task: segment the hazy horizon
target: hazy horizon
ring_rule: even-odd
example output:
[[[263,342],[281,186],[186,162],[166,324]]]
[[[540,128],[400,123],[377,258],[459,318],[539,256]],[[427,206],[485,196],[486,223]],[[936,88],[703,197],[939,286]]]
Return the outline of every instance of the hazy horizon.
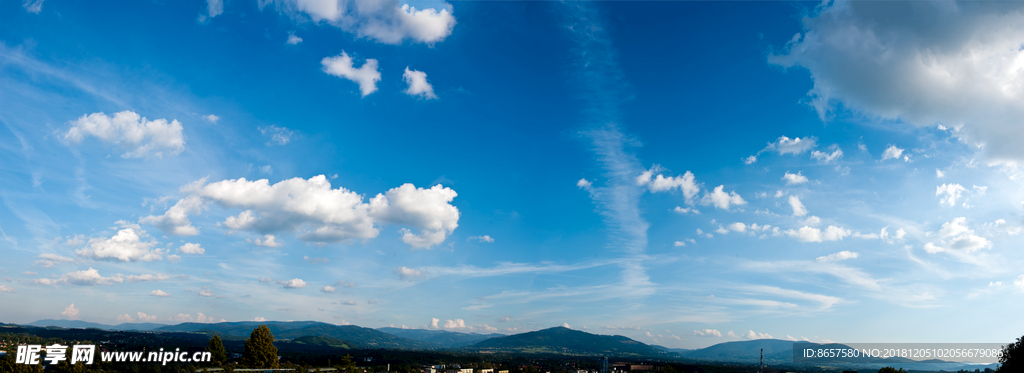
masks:
[[[822,342],[1009,342],[1024,333],[1024,172],[1024,2],[519,2],[416,0],[309,0],[142,2],[101,7],[61,0],[0,3],[0,253],[0,323],[69,319],[108,324],[287,320],[509,334],[560,326],[675,348],[700,348],[728,341],[770,338]]]

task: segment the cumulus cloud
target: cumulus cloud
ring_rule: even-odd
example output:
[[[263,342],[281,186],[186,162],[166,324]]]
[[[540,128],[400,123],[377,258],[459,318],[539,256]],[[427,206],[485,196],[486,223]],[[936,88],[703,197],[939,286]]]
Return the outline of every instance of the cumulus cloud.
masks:
[[[944,184],[936,187],[935,196],[941,196],[940,205],[944,205],[952,207],[956,205],[956,200],[960,198],[962,194],[967,189],[959,184],[954,183]]]
[[[729,230],[742,233],[746,231],[747,229],[747,225],[741,222],[735,222],[727,226]]]
[[[694,330],[694,335],[698,336],[707,337],[722,337],[722,333],[715,329],[705,329],[701,330]]]
[[[652,168],[643,172],[635,179],[638,186],[644,186],[648,187],[650,191],[656,193],[678,189],[682,192],[686,202],[692,204],[694,197],[700,192],[700,185],[696,182],[693,174],[689,171],[685,172],[683,175],[666,177],[660,173],[663,169],[658,165],[654,165]]]
[[[851,235],[851,231],[843,228],[830,225],[823,231],[820,229],[807,226],[802,227],[797,230],[790,229],[783,232],[787,235],[796,238],[801,242],[813,242],[834,241],[841,240],[845,237]]]
[[[166,297],[170,295],[170,294],[159,289],[158,289],[150,292],[150,295],[162,297]]]
[[[293,31],[288,32],[288,37],[286,43],[286,44],[291,45],[296,45],[302,42],[303,40],[302,38],[297,36]]]
[[[279,281],[279,285],[280,284],[285,288],[291,289],[296,288],[302,288],[306,286],[306,282],[301,279],[295,278],[297,279],[293,279],[285,281]]]
[[[324,57],[321,62],[325,73],[352,81],[358,84],[363,98],[377,90],[376,83],[381,80],[381,75],[378,69],[378,61],[375,59],[367,59],[361,67],[357,68],[354,67],[352,58],[343,51],[340,55],[332,57]]]
[[[1024,274],[1021,274],[1015,279],[1013,283],[1018,289],[1023,290],[1024,290]]]
[[[805,183],[808,181],[808,178],[802,175],[802,172],[798,172],[797,174],[792,174],[787,171],[782,178],[786,183],[788,185],[797,185]]]
[[[853,259],[858,258],[859,254],[855,252],[845,251],[842,251],[825,256],[818,257],[816,260],[819,262],[835,262],[844,260],[849,259]]]
[[[886,148],[882,155],[882,160],[895,159],[899,159],[902,157],[905,161],[909,161],[909,157],[903,155],[904,149],[899,148],[894,145],[890,145],[890,146]]]
[[[959,255],[971,253],[981,249],[989,249],[993,246],[992,242],[985,238],[975,234],[975,231],[969,228],[966,223],[966,217],[958,217],[949,222],[943,224],[937,234],[940,239],[940,243],[929,242],[925,244],[923,248],[929,253],[933,254],[943,252],[947,252],[955,255]]]
[[[293,16],[306,17],[317,23],[325,23],[366,38],[389,44],[399,44],[406,40],[422,43],[431,44],[442,41],[450,34],[456,22],[450,5],[446,4],[440,9],[429,8],[420,10],[407,4],[402,5],[396,0],[359,1],[355,0],[322,0],[318,1],[300,0],[259,0],[261,8],[274,3],[280,10]]]
[[[251,242],[258,246],[271,247],[275,248],[284,245],[281,243],[276,241],[276,236],[267,234],[269,235],[264,235],[262,240],[260,239],[254,239],[249,242]]]
[[[152,261],[162,259],[162,249],[151,249],[159,243],[155,241],[143,241],[148,235],[136,225],[120,221],[116,222],[123,227],[112,238],[94,238],[89,240],[85,247],[75,251],[79,256],[93,259],[126,261]]]
[[[770,335],[766,333],[757,333],[751,330],[748,330],[743,336],[744,339],[754,340],[755,339],[772,339],[774,338]]]
[[[128,158],[139,158],[153,156],[159,158],[165,155],[171,156],[179,154],[184,150],[185,138],[182,132],[182,125],[176,120],[169,122],[165,119],[150,121],[132,111],[122,111],[111,117],[101,112],[85,115],[70,123],[72,127],[64,134],[64,138],[72,143],[81,143],[87,136],[95,137],[109,144],[116,144],[126,152],[121,157]]]
[[[584,178],[581,178],[577,183],[578,188],[584,189],[588,189],[592,186],[592,182],[589,181]]]
[[[219,121],[220,117],[216,115],[212,114],[211,114],[201,117],[212,123],[216,123]]]
[[[182,187],[184,193],[216,203],[222,207],[246,209],[240,213],[224,220],[221,225],[232,230],[250,231],[265,234],[264,239],[251,241],[258,245],[275,247],[281,245],[269,234],[282,231],[298,233],[300,239],[313,242],[338,242],[348,240],[363,240],[378,237],[378,224],[391,224],[403,227],[399,231],[402,241],[415,248],[429,248],[444,241],[457,227],[460,214],[457,208],[449,203],[458,195],[454,190],[439,185],[426,189],[407,184],[391,189],[364,202],[362,195],[341,187],[334,189],[324,174],[309,179],[295,178],[271,184],[266,179],[249,181],[244,178],[221,181],[207,184],[205,178]]]
[[[805,206],[803,205],[798,196],[790,196],[788,201],[793,211],[793,216],[799,217],[800,216],[805,216],[808,212]]]
[[[675,241],[673,244],[673,246],[677,247],[681,247],[686,246],[686,243],[683,241]]]
[[[13,293],[17,291],[12,287],[0,284],[0,292]]]
[[[120,323],[129,323],[134,321],[134,319],[128,314],[124,314],[116,317],[116,321]]]
[[[205,250],[200,244],[192,243],[186,243],[179,247],[177,251],[187,254],[194,254],[201,255],[205,254]]]
[[[66,273],[55,279],[47,278],[42,278],[32,281],[35,283],[46,285],[69,284],[84,286],[103,285],[107,285],[124,282],[123,276],[119,275],[108,277],[102,277],[95,268],[88,268],[90,269]]]
[[[335,292],[336,289],[334,287],[327,285],[325,285],[320,291],[324,292],[325,293],[331,293]]]
[[[424,277],[426,275],[422,271],[402,266],[404,267],[395,268],[394,272],[403,280],[410,280]]]
[[[424,71],[410,70],[407,66],[404,71],[403,78],[408,87],[404,92],[408,95],[413,96],[418,96],[427,99],[437,99],[431,84],[427,82],[427,75]]]
[[[204,297],[213,297],[214,295],[211,290],[207,289],[204,289],[197,294]]]
[[[142,312],[137,312],[138,321],[141,322],[152,322],[157,321],[158,317],[154,315],[148,315]]]
[[[966,142],[983,145],[988,158],[995,163],[1016,163],[1024,158],[1024,148],[1019,146],[1019,118],[1024,117],[1024,55],[1018,35],[1024,32],[1024,4],[1016,3],[955,1],[901,3],[885,2],[836,1],[824,3],[810,16],[803,19],[803,32],[795,35],[780,52],[769,56],[768,62],[786,67],[799,66],[808,69],[815,84],[808,94],[811,104],[823,120],[839,105],[877,118],[896,119],[919,126],[943,125],[962,128],[954,133]]]
[[[75,307],[74,303],[72,303],[64,309],[61,313],[61,315],[70,319],[76,319],[80,311],[79,309]]]
[[[144,217],[138,221],[142,224],[150,224],[169,234],[176,235],[190,236],[199,234],[199,230],[191,225],[191,221],[187,218],[189,214],[196,214],[201,212],[204,206],[203,201],[197,196],[189,196],[180,200],[163,214],[158,216],[151,215]]]
[[[724,184],[714,188],[714,190],[710,193],[706,192],[701,201],[702,204],[707,205],[712,205],[718,209],[729,210],[730,206],[735,205],[745,205],[747,202],[738,194],[734,191],[724,192]]]
[[[680,214],[700,214],[700,211],[695,208],[685,208],[678,206],[677,206],[671,211],[673,211]]]
[[[490,243],[494,242],[494,239],[488,235],[484,235],[482,236],[471,236],[466,239],[471,240],[476,240],[480,242],[485,242]]]

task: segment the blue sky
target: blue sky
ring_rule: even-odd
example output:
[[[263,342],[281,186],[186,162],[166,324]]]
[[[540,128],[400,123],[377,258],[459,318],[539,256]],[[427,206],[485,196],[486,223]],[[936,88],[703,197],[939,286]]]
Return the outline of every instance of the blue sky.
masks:
[[[100,9],[76,2],[47,0],[0,3],[0,251],[0,313],[8,323],[61,317],[102,323],[273,320],[310,320],[370,327],[397,326],[469,332],[519,333],[563,324],[593,333],[625,335],[647,343],[694,349],[726,341],[760,338],[853,342],[1006,342],[1021,334],[1024,288],[1022,151],[1024,102],[1024,13],[1018,3],[898,2],[475,2],[335,0],[128,2]]]

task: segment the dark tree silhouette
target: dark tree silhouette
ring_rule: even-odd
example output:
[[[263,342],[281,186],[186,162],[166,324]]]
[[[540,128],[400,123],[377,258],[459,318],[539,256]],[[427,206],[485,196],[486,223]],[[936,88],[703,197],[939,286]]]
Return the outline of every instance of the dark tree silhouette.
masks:
[[[244,352],[242,358],[242,365],[252,368],[278,368],[277,348],[273,344],[273,336],[269,329],[266,325],[259,325],[251,334],[244,344]]]
[[[1015,342],[1009,344],[1003,347],[1001,355],[999,359],[1000,366],[999,367],[998,372],[1019,372],[1024,371],[1024,336],[1018,338]]]
[[[904,371],[901,367],[898,371],[896,368],[890,367],[885,367],[881,369],[880,369],[878,373],[904,373],[907,371]]]

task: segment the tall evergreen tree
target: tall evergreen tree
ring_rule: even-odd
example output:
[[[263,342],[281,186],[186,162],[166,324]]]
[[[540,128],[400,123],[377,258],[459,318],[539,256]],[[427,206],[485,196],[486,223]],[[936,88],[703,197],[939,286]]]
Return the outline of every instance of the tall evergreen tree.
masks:
[[[206,347],[206,351],[211,352],[211,363],[217,366],[221,366],[225,363],[227,359],[227,355],[226,350],[219,336],[215,334],[211,339]]]
[[[245,342],[245,347],[242,359],[242,364],[251,368],[278,368],[277,349],[273,344],[273,336],[269,329],[266,325],[261,325],[253,330],[250,336]]]

